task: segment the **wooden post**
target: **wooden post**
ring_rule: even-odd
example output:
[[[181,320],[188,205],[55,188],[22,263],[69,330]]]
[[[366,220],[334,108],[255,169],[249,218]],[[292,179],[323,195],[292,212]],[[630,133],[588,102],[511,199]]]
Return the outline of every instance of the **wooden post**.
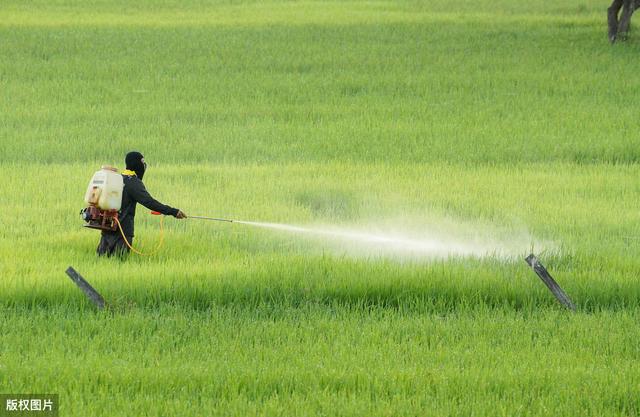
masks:
[[[66,271],[66,273],[71,279],[87,296],[96,306],[99,309],[105,309],[105,302],[103,298],[82,276],[70,266]]]
[[[577,310],[575,306],[563,290],[551,276],[544,266],[539,261],[534,254],[530,254],[525,260],[530,267],[531,267],[560,303],[567,308],[573,311]]]

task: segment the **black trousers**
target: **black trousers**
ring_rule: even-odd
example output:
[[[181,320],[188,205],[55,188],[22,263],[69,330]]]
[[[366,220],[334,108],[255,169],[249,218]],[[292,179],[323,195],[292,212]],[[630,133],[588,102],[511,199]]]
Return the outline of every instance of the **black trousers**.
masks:
[[[114,255],[121,257],[126,257],[129,253],[130,249],[126,244],[122,236],[119,232],[106,232],[102,232],[100,241],[96,251],[99,256],[105,256],[110,257]],[[127,239],[131,245],[134,237],[127,236]]]

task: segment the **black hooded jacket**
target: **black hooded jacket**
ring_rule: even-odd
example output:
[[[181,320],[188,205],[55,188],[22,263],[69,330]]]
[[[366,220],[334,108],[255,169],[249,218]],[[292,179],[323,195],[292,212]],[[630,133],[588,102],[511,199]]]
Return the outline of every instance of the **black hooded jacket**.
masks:
[[[163,204],[153,198],[148,192],[143,182],[135,175],[129,175],[123,174],[124,185],[121,208],[119,212],[119,218],[124,234],[129,238],[134,236],[134,222],[137,202],[150,210],[159,212],[165,215],[177,216],[178,209]]]

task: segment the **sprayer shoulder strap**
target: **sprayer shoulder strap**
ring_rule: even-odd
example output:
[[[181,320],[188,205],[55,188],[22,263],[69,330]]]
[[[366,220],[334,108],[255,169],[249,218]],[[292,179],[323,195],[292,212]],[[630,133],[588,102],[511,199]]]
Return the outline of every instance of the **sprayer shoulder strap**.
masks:
[[[135,204],[135,200],[130,194],[132,178],[138,178],[135,176],[135,172],[126,170],[122,172],[124,186],[123,191],[122,200],[122,204],[118,214],[121,221],[125,220],[131,212],[131,208],[130,207],[132,203]],[[126,172],[133,173],[133,175],[130,175]]]

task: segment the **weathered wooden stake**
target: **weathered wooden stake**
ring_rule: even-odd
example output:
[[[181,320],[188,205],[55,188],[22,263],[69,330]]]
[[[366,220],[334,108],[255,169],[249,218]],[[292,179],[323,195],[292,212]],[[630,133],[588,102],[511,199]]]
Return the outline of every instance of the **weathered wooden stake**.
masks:
[[[539,261],[534,254],[530,254],[525,260],[530,267],[531,267],[561,304],[573,311],[577,309],[567,295],[552,277],[543,265]]]
[[[71,279],[87,296],[97,307],[99,309],[104,309],[105,305],[105,302],[103,298],[82,276],[70,266],[66,271],[66,273]]]

